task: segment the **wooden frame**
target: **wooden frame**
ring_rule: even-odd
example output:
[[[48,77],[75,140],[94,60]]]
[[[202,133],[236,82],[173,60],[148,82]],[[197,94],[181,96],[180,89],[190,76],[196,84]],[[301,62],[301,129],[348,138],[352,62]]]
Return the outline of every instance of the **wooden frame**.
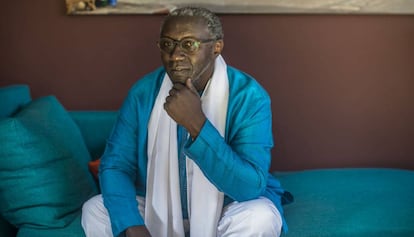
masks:
[[[85,4],[79,3],[81,7],[85,5],[85,8],[73,7],[71,12],[68,8],[67,14],[74,14],[100,15],[105,14],[164,14],[177,7],[186,5],[201,6],[206,7],[217,13],[244,14],[272,14],[276,13],[283,14],[414,14],[414,0],[192,0],[117,0],[116,6],[107,6],[94,8],[87,6],[87,2],[102,0],[64,0],[67,2],[82,2]]]

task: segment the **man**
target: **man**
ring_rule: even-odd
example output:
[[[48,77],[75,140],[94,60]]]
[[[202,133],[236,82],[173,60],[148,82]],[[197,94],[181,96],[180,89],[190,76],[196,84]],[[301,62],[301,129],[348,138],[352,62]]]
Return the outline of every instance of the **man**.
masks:
[[[158,44],[161,53],[162,67],[147,75],[134,85],[123,104],[101,162],[99,175],[102,194],[93,198],[83,205],[82,225],[87,236],[170,237],[261,236],[279,236],[282,228],[286,230],[281,204],[284,191],[277,180],[268,173],[271,159],[270,151],[273,145],[270,100],[264,89],[250,76],[227,65],[221,55],[224,45],[222,27],[218,17],[206,9],[186,7],[175,10],[167,16],[163,23]]]

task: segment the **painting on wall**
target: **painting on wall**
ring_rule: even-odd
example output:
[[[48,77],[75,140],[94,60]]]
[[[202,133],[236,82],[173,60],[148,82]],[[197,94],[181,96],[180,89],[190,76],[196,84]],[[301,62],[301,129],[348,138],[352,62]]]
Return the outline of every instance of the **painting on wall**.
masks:
[[[414,0],[66,0],[67,15],[88,14],[88,15],[105,14],[164,14],[178,7],[188,5],[205,7],[217,13],[240,14],[272,14],[276,13],[285,14],[414,14]]]

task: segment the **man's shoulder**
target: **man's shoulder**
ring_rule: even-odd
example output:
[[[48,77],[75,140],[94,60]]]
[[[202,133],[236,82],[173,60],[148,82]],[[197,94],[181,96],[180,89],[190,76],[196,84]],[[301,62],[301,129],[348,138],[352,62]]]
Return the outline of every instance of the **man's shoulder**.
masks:
[[[231,94],[235,95],[236,94],[241,94],[239,93],[250,95],[254,95],[254,97],[268,97],[268,94],[264,87],[252,76],[249,74],[241,70],[231,66],[227,66],[227,71],[229,80],[230,88]]]
[[[245,80],[255,80],[252,76],[245,72],[239,69],[229,65],[227,65],[227,70],[228,76],[230,80],[237,78],[243,78]]]

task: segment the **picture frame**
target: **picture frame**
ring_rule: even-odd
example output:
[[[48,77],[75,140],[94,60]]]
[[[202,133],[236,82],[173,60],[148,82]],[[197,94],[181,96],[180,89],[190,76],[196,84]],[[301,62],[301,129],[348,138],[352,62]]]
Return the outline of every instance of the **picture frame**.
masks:
[[[189,5],[205,7],[216,13],[229,14],[414,14],[414,0],[350,0],[346,1],[342,0],[195,0],[191,1],[187,0],[92,0],[65,0],[66,2],[68,15],[75,15],[79,14],[86,15],[134,14],[164,14],[178,7]]]

